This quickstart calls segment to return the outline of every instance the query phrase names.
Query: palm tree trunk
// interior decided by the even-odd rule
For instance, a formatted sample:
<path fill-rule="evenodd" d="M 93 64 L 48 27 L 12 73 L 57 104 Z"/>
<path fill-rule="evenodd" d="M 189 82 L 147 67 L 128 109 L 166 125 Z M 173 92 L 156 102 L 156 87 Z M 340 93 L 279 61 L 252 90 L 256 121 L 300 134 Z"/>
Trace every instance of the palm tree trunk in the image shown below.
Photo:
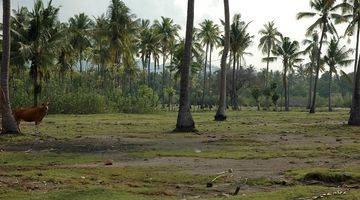
<path fill-rule="evenodd" d="M 35 62 L 32 63 L 34 72 L 33 77 L 33 106 L 36 107 L 38 106 L 38 96 L 40 87 L 38 83 L 38 67 L 37 62 L 35 57 Z"/>
<path fill-rule="evenodd" d="M 331 99 L 332 91 L 332 86 L 331 88 L 332 84 L 331 86 L 332 82 L 332 73 L 333 72 L 329 71 L 329 75 L 328 90 L 328 111 L 330 112 L 334 111 L 332 109 L 332 97 Z"/>
<path fill-rule="evenodd" d="M 268 81 L 269 77 L 269 66 L 270 60 L 269 62 L 270 56 L 270 52 L 271 54 L 270 50 L 271 50 L 269 47 L 267 54 L 267 65 L 265 79 L 265 89 L 268 85 L 268 83 L 269 79 Z"/>
<path fill-rule="evenodd" d="M 283 78 L 284 90 L 284 94 L 285 98 L 284 99 L 285 111 L 288 111 L 286 112 L 290 111 L 289 107 L 288 94 L 288 81 L 286 76 L 284 73 Z"/>
<path fill-rule="evenodd" d="M 165 105 L 165 93 L 164 89 L 165 83 L 165 69 L 166 57 L 165 50 L 163 50 L 164 54 L 163 52 L 163 59 L 162 74 L 162 84 L 161 88 L 162 100 L 162 106 L 164 109 Z"/>
<path fill-rule="evenodd" d="M 264 88 L 267 88 L 269 84 L 269 67 L 270 59 L 269 61 L 270 57 L 270 50 L 271 50 L 269 47 L 267 54 L 267 64 L 265 78 L 265 82 L 264 86 L 265 84 Z M 270 108 L 270 100 L 269 96 L 266 96 L 265 105 L 266 103 L 266 110 L 268 110 L 269 112 Z"/>
<path fill-rule="evenodd" d="M 310 78 L 309 83 L 309 89 L 308 98 L 308 102 L 307 109 L 310 109 L 311 107 L 312 94 L 313 90 L 312 92 L 313 86 L 313 77 L 314 79 L 313 75 L 314 77 L 313 71 L 313 67 L 311 70 L 309 80 Z"/>
<path fill-rule="evenodd" d="M 356 70 L 354 82 L 354 87 L 352 104 L 349 121 L 348 122 L 349 125 L 358 126 L 360 126 L 360 70 Z M 358 64 L 357 68 L 359 69 L 360 62 L 358 62 Z M 359 59 L 357 60 L 360 60 L 360 56 Z"/>
<path fill-rule="evenodd" d="M 287 96 L 287 103 L 289 110 L 287 111 L 290 111 L 290 90 L 291 86 L 290 88 L 291 84 L 291 80 L 290 82 L 291 75 L 289 79 L 289 77 L 287 77 L 287 88 L 288 86 L 287 93 L 288 91 Z"/>
<path fill-rule="evenodd" d="M 83 71 L 82 60 L 83 58 L 82 57 L 83 53 L 82 50 L 80 50 L 79 55 L 79 59 L 80 69 L 80 73 L 84 72 Z"/>
<path fill-rule="evenodd" d="M 239 55 L 237 58 L 237 70 L 239 71 L 241 67 L 240 68 L 241 64 L 241 58 Z M 242 103 L 238 103 L 238 109 L 241 110 L 242 109 L 241 104 Z M 238 100 L 238 91 L 237 89 L 236 97 Z M 237 75 L 235 79 L 236 81 L 237 82 L 238 82 L 238 78 Z M 241 87 L 240 85 L 239 92 L 240 92 Z"/>
<path fill-rule="evenodd" d="M 207 75 L 207 66 L 208 58 L 209 44 L 206 44 L 206 53 L 205 57 L 204 72 L 203 88 L 202 94 L 201 107 L 201 109 L 204 109 L 205 107 L 205 97 L 206 91 Z"/>
<path fill-rule="evenodd" d="M 236 53 L 234 53 L 233 58 L 233 64 L 232 81 L 232 93 L 233 91 L 232 98 L 232 102 L 233 110 L 239 110 L 238 106 L 237 97 L 236 92 L 237 94 L 236 83 L 236 59 L 237 61 L 236 57 Z"/>
<path fill-rule="evenodd" d="M 151 68 L 150 70 L 151 64 L 151 53 L 149 53 L 148 56 L 148 64 L 147 62 L 148 66 L 148 71 L 147 75 L 148 81 L 147 80 L 148 84 L 148 87 L 151 87 Z"/>
<path fill-rule="evenodd" d="M 187 21 L 186 29 L 185 48 L 183 60 L 183 66 L 181 67 L 180 94 L 180 99 L 179 101 L 180 105 L 178 115 L 176 127 L 175 131 L 186 132 L 191 132 L 195 131 L 195 123 L 193 119 L 190 111 L 189 92 L 189 88 L 190 82 L 189 78 L 190 72 L 191 54 L 192 40 L 194 21 L 194 0 L 188 0 Z"/>
<path fill-rule="evenodd" d="M 358 20 L 357 26 L 356 45 L 355 56 L 354 71 L 354 88 L 355 87 L 355 82 L 357 74 L 357 68 L 359 60 L 359 48 L 360 32 L 360 21 Z M 354 1 L 354 6 L 355 8 L 353 14 L 357 13 L 358 7 L 359 9 L 359 5 L 358 1 Z M 354 101 L 354 97 L 355 93 L 354 91 L 353 94 L 353 99 Z M 355 88 L 352 89 L 355 91 L 355 89 Z M 353 108 L 352 106 L 351 109 Z"/>
<path fill-rule="evenodd" d="M 11 43 L 10 36 L 10 13 L 11 7 L 10 0 L 3 0 L 3 46 L 1 74 L 1 95 L 0 100 L 1 98 L 2 123 L 2 133 L 11 134 L 16 134 L 21 133 L 12 113 L 9 95 L 9 77 L 10 55 L 10 41 Z"/>
<path fill-rule="evenodd" d="M 224 0 L 225 23 L 225 43 L 223 53 L 221 60 L 221 64 L 220 83 L 219 106 L 217 112 L 215 116 L 215 120 L 218 121 L 225 121 L 227 117 L 225 112 L 226 110 L 226 77 L 227 57 L 229 52 L 230 46 L 230 17 L 229 4 L 229 0 Z"/>
<path fill-rule="evenodd" d="M 357 24 L 357 28 L 356 43 L 355 57 L 354 72 L 354 78 L 357 70 L 358 59 L 359 55 L 359 48 L 360 32 L 360 20 Z"/>
<path fill-rule="evenodd" d="M 209 74 L 208 85 L 209 93 L 209 97 L 212 97 L 212 86 L 211 88 L 212 80 L 212 58 L 213 46 L 212 44 L 210 48 L 209 63 Z M 208 105 L 211 107 L 213 105 Z M 211 100 L 210 103 L 211 104 Z"/>
<path fill-rule="evenodd" d="M 284 68 L 283 79 L 284 95 L 285 98 L 284 99 L 285 110 L 286 112 L 290 111 L 289 107 L 288 94 L 288 86 L 287 71 L 287 60 L 284 60 Z"/>
<path fill-rule="evenodd" d="M 321 60 L 321 54 L 323 43 L 324 38 L 326 29 L 325 25 L 323 23 L 323 28 L 320 41 L 320 45 L 317 56 L 316 74 L 315 78 L 313 94 L 312 104 L 311 106 L 310 113 L 314 114 L 316 111 L 316 103 L 317 89 L 317 85 L 319 76 Z"/>

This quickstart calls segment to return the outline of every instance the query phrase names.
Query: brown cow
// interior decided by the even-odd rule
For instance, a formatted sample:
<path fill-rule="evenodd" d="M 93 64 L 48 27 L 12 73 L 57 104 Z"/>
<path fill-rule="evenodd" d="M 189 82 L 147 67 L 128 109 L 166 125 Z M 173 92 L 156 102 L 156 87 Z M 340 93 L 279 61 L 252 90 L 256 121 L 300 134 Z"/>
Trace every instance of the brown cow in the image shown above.
<path fill-rule="evenodd" d="M 13 110 L 13 114 L 20 128 L 20 123 L 21 121 L 30 122 L 35 122 L 35 127 L 36 125 L 35 132 L 35 133 L 39 133 L 38 126 L 46 115 L 47 115 L 49 107 L 49 102 L 45 102 L 47 103 L 43 103 L 41 106 L 37 107 L 25 108 L 15 109 Z"/>

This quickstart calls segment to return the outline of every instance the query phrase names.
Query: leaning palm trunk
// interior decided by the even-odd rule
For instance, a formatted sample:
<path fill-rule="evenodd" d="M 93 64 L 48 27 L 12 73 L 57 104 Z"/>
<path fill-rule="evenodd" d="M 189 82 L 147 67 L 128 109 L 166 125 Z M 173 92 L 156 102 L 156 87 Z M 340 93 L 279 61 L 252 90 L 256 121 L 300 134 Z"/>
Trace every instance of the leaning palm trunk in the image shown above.
<path fill-rule="evenodd" d="M 1 95 L 0 100 L 2 115 L 2 128 L 3 133 L 12 134 L 16 134 L 20 132 L 20 131 L 12 113 L 12 111 L 9 99 L 9 76 L 10 54 L 10 11 L 11 9 L 10 0 L 3 0 L 3 52 L 2 56 L 1 79 Z"/>
<path fill-rule="evenodd" d="M 204 73 L 203 87 L 202 96 L 201 109 L 204 109 L 205 107 L 205 99 L 206 91 L 207 75 L 207 70 L 208 58 L 209 44 L 206 44 L 206 53 L 205 58 Z"/>
<path fill-rule="evenodd" d="M 181 67 L 180 94 L 180 101 L 179 99 L 180 106 L 178 116 L 177 123 L 175 131 L 186 132 L 190 132 L 195 131 L 195 123 L 193 119 L 190 111 L 189 92 L 190 79 L 189 78 L 190 72 L 191 56 L 192 36 L 193 32 L 194 14 L 194 0 L 188 0 L 187 20 L 186 33 L 185 44 L 185 48 L 183 60 L 183 66 Z"/>
<path fill-rule="evenodd" d="M 225 20 L 225 43 L 223 52 L 221 60 L 221 64 L 220 83 L 219 106 L 217 112 L 215 116 L 215 120 L 218 121 L 222 121 L 226 120 L 227 117 L 225 112 L 226 110 L 226 72 L 227 58 L 230 47 L 230 17 L 229 4 L 229 0 L 224 0 Z"/>
<path fill-rule="evenodd" d="M 323 24 L 323 28 L 320 41 L 320 46 L 317 55 L 317 60 L 316 73 L 314 85 L 313 94 L 312 104 L 311 106 L 310 113 L 312 113 L 312 114 L 316 112 L 316 103 L 317 89 L 317 85 L 319 77 L 320 68 L 321 60 L 321 52 L 323 44 L 324 36 L 325 36 L 326 28 L 325 24 Z"/>
<path fill-rule="evenodd" d="M 330 70 L 329 75 L 328 90 L 328 111 L 330 112 L 334 111 L 332 109 L 332 97 L 331 99 L 332 93 L 332 73 Z"/>

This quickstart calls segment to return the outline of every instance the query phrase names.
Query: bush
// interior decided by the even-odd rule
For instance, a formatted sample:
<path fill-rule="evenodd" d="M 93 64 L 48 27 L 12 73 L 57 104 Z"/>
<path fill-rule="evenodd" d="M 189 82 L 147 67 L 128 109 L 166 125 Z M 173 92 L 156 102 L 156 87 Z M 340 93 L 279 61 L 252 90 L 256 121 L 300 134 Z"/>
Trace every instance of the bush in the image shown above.
<path fill-rule="evenodd" d="M 159 102 L 159 98 L 157 94 L 150 88 L 146 86 L 140 86 L 140 87 L 136 93 L 125 97 L 121 95 L 117 94 L 112 96 L 110 100 L 114 102 L 118 112 L 129 113 L 147 113 L 154 112 L 158 106 Z"/>
<path fill-rule="evenodd" d="M 73 114 L 90 114 L 105 113 L 106 109 L 105 97 L 101 95 L 91 92 L 85 92 L 77 91 L 79 92 L 66 93 L 62 95 L 51 96 L 50 103 L 50 113 Z"/>

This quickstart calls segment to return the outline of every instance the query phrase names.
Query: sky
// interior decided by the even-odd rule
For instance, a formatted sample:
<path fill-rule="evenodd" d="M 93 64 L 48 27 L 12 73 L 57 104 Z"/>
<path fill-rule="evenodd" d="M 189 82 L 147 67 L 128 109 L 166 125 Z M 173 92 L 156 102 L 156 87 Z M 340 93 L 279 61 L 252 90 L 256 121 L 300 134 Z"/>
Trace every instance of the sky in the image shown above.
<path fill-rule="evenodd" d="M 274 21 L 282 34 L 300 42 L 303 40 L 307 28 L 314 21 L 310 19 L 302 20 L 296 20 L 296 14 L 301 11 L 310 11 L 309 0 L 229 0 L 231 16 L 238 13 L 242 15 L 243 20 L 251 23 L 249 27 L 249 32 L 255 36 L 254 43 L 248 50 L 254 55 L 246 57 L 246 65 L 252 64 L 258 69 L 264 68 L 267 64 L 260 61 L 264 57 L 258 48 L 259 38 L 258 32 L 262 28 L 264 24 L 270 21 Z M 162 16 L 169 17 L 182 27 L 182 36 L 185 31 L 187 0 L 123 0 L 135 15 L 139 18 L 144 18 L 152 20 L 158 19 Z M 90 16 L 95 17 L 105 13 L 110 3 L 110 0 L 53 0 L 54 5 L 61 6 L 60 13 L 60 21 L 66 21 L 72 16 L 81 12 L 84 12 Z M 195 27 L 205 19 L 211 19 L 220 25 L 220 20 L 224 17 L 223 0 L 195 0 Z M 32 8 L 34 0 L 11 0 L 12 8 L 17 8 L 21 6 L 25 6 Z M 270 65 L 271 69 L 278 70 L 283 68 L 280 60 Z M 216 54 L 213 59 L 216 66 L 220 57 Z M 343 34 L 344 26 L 339 26 L 339 34 Z M 344 43 L 349 48 L 353 48 L 353 44 Z M 348 66 L 345 71 L 351 71 L 352 67 Z M 43 1 L 48 3 L 48 0 Z M 2 12 L 1 4 L 0 7 Z"/>

